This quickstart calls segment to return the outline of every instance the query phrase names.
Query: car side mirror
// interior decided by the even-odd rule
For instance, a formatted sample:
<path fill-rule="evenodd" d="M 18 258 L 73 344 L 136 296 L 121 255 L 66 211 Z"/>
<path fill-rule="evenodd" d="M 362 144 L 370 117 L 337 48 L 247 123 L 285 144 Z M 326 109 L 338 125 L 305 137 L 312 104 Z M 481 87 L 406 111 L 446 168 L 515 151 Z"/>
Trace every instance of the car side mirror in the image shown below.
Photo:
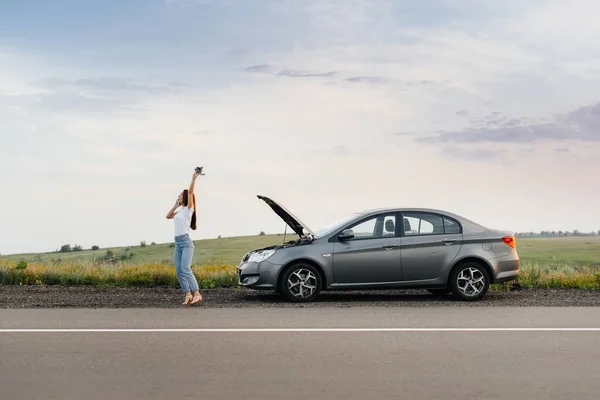
<path fill-rule="evenodd" d="M 355 237 L 354 233 L 352 229 L 346 229 L 342 231 L 338 237 L 339 239 L 343 241 L 351 239 Z"/>

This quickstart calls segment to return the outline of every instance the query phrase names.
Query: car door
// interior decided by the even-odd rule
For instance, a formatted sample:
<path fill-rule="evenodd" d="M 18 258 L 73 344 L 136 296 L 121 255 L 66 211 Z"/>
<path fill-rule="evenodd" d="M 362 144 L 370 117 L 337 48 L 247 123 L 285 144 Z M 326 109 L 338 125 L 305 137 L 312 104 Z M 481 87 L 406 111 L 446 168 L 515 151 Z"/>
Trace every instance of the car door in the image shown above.
<path fill-rule="evenodd" d="M 353 229 L 354 237 L 350 239 L 334 241 L 333 254 L 334 283 L 341 285 L 350 285 L 395 282 L 401 281 L 401 273 L 400 238 L 396 225 L 397 213 L 384 213 L 369 217 L 346 228 Z"/>
<path fill-rule="evenodd" d="M 458 254 L 462 245 L 462 231 L 458 222 L 450 218 L 434 213 L 418 212 L 406 212 L 402 213 L 403 221 L 403 228 L 401 244 L 402 281 L 416 281 L 433 280 L 439 278 L 443 269 L 451 264 Z"/>

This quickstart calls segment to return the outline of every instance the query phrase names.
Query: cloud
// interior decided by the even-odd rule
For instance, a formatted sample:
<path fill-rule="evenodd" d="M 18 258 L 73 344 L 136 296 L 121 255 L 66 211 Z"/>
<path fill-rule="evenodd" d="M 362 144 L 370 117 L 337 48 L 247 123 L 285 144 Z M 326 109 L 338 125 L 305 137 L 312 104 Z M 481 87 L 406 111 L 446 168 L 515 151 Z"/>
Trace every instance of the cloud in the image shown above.
<path fill-rule="evenodd" d="M 56 91 L 49 93 L 43 93 L 23 95 L 0 95 L 0 105 L 11 107 L 22 110 L 27 110 L 28 114 L 34 111 L 41 111 L 53 113 L 74 113 L 91 115 L 92 114 L 106 115 L 109 114 L 113 115 L 127 113 L 134 111 L 138 108 L 125 98 L 97 96 L 89 95 L 67 91 Z"/>
<path fill-rule="evenodd" d="M 565 153 L 570 151 L 570 149 L 568 148 L 562 147 L 564 148 L 558 148 L 554 151 L 557 153 Z"/>
<path fill-rule="evenodd" d="M 192 94 L 195 88 L 191 85 L 175 82 L 164 83 L 159 81 L 150 82 L 139 79 L 135 79 L 116 77 L 92 77 L 77 79 L 48 78 L 32 82 L 27 92 L 20 94 L 4 94 L 0 91 L 0 107 L 29 113 L 37 111 L 72 117 L 76 115 L 123 116 L 131 117 L 145 109 L 148 104 L 160 102 L 171 99 L 181 99 L 186 95 Z"/>
<path fill-rule="evenodd" d="M 469 115 L 468 111 L 464 110 L 460 110 L 456 112 L 456 115 L 461 116 L 467 116 Z"/>
<path fill-rule="evenodd" d="M 480 149 L 469 149 L 469 150 L 458 147 L 452 146 L 448 146 L 450 147 L 445 147 L 441 150 L 441 154 L 453 158 L 460 159 L 466 161 L 494 161 L 498 159 L 507 152 L 503 150 Z"/>
<path fill-rule="evenodd" d="M 247 67 L 244 70 L 249 73 L 258 73 L 271 75 L 275 76 L 297 78 L 337 78 L 341 81 L 355 84 L 378 85 L 388 85 L 400 89 L 405 89 L 411 87 L 429 85 L 436 83 L 432 80 L 426 79 L 401 80 L 377 75 L 354 75 L 343 77 L 344 74 L 339 70 L 333 71 L 314 72 L 296 69 L 279 69 L 267 64 L 260 64 Z M 334 81 L 330 80 L 325 84 L 329 85 L 334 84 Z"/>
<path fill-rule="evenodd" d="M 117 77 L 96 77 L 94 78 L 86 78 L 71 80 L 53 78 L 43 81 L 40 86 L 52 90 L 89 90 L 107 92 L 126 92 L 134 94 L 170 94 L 181 93 L 192 88 L 190 85 L 179 83 L 170 83 L 166 84 L 145 82 L 141 80 Z"/>
<path fill-rule="evenodd" d="M 459 131 L 445 132 L 437 136 L 432 136 L 416 139 L 420 142 L 433 143 L 472 143 L 485 142 L 508 143 L 533 143 L 541 141 L 558 141 L 571 140 L 587 142 L 600 142 L 600 103 L 580 108 L 568 113 L 556 116 L 553 122 L 523 124 L 521 119 L 515 119 L 502 123 L 502 119 L 491 119 L 486 122 L 487 127 L 481 127 L 469 128 Z"/>
<path fill-rule="evenodd" d="M 196 135 L 212 135 L 216 134 L 216 131 L 210 130 L 198 130 L 191 132 Z"/>
<path fill-rule="evenodd" d="M 420 134 L 416 132 L 415 132 L 396 132 L 392 134 L 395 136 L 416 136 Z"/>
<path fill-rule="evenodd" d="M 350 150 L 347 146 L 343 145 L 339 145 L 332 147 L 331 151 L 336 155 L 339 156 L 344 156 L 349 154 Z"/>
<path fill-rule="evenodd" d="M 379 76 L 356 76 L 347 78 L 346 77 L 346 81 L 354 83 L 364 83 L 373 85 L 374 84 L 382 84 L 390 82 L 390 80 L 386 78 Z"/>
<path fill-rule="evenodd" d="M 286 69 L 278 70 L 273 67 L 269 65 L 256 65 L 245 68 L 245 72 L 257 73 L 261 73 L 278 76 L 297 78 L 324 77 L 330 77 L 335 75 L 338 71 L 318 72 L 313 72 L 291 69 Z"/>
<path fill-rule="evenodd" d="M 227 53 L 227 55 L 232 56 L 246 56 L 250 53 L 249 52 L 247 49 L 241 48 L 236 48 L 229 50 Z"/>

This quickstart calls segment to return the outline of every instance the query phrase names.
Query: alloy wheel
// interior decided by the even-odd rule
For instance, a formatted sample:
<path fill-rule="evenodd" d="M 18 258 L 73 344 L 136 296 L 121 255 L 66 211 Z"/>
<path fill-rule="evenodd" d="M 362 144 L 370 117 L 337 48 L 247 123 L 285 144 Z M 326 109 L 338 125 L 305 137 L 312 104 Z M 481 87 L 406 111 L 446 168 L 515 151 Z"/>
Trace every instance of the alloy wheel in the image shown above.
<path fill-rule="evenodd" d="M 485 275 L 478 268 L 469 267 L 460 271 L 457 277 L 457 287 L 462 294 L 468 297 L 475 297 L 481 293 L 485 289 L 486 283 Z"/>
<path fill-rule="evenodd" d="M 305 263 L 297 263 L 285 269 L 278 285 L 280 293 L 289 301 L 297 303 L 311 302 L 318 297 L 324 285 L 324 279 L 316 266 Z"/>
<path fill-rule="evenodd" d="M 317 289 L 318 282 L 315 274 L 307 269 L 301 268 L 293 271 L 287 280 L 287 289 L 294 297 L 302 299 L 311 297 Z"/>

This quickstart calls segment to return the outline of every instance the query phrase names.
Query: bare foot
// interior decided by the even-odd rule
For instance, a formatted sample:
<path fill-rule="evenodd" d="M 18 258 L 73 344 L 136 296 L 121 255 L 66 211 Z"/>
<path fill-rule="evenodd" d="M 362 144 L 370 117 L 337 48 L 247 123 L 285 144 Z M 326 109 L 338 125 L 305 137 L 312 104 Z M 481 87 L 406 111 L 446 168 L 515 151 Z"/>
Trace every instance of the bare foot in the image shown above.
<path fill-rule="evenodd" d="M 193 299 L 191 294 L 188 292 L 187 294 L 186 292 L 185 300 L 183 304 L 183 305 L 187 305 L 191 303 L 189 302 Z"/>
<path fill-rule="evenodd" d="M 189 304 L 193 305 L 198 303 L 203 300 L 203 298 L 200 293 L 196 293 L 198 294 L 195 294 L 191 303 Z"/>

